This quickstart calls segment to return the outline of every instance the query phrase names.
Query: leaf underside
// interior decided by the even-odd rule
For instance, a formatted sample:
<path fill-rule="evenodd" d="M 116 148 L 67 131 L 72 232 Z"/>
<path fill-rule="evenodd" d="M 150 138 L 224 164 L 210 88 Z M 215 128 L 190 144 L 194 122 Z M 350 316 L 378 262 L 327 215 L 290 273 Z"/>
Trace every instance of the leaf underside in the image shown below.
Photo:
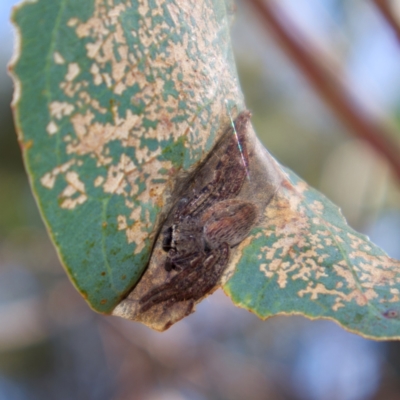
<path fill-rule="evenodd" d="M 168 196 L 177 175 L 192 170 L 205 156 L 229 124 L 231 113 L 244 109 L 243 97 L 238 84 L 229 38 L 230 5 L 222 0 L 87 0 L 39 0 L 34 3 L 25 3 L 14 11 L 13 19 L 19 34 L 19 51 L 11 68 L 16 87 L 13 107 L 17 129 L 26 167 L 37 202 L 49 232 L 70 278 L 94 310 L 109 314 L 137 282 L 145 269 L 150 256 L 160 218 L 170 206 Z M 291 173 L 281 170 L 282 181 L 272 201 L 262 210 L 263 220 L 239 246 L 232 261 L 237 270 L 223 288 L 238 306 L 247 308 L 263 318 L 282 313 L 289 314 L 299 313 L 312 318 L 331 318 L 346 328 L 373 339 L 400 338 L 400 263 L 389 258 L 366 238 L 349 228 L 337 208 L 321 195 Z M 265 152 L 269 164 L 274 163 Z"/>

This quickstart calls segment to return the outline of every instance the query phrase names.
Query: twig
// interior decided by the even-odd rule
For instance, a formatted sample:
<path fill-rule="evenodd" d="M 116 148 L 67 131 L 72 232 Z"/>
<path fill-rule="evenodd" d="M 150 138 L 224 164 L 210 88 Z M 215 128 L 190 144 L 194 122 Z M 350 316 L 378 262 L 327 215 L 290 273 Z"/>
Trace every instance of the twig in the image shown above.
<path fill-rule="evenodd" d="M 373 0 L 374 3 L 388 23 L 392 28 L 397 37 L 397 38 L 400 43 L 400 24 L 398 20 L 396 19 L 390 6 L 388 2 L 388 0 Z"/>
<path fill-rule="evenodd" d="M 314 50 L 306 38 L 277 6 L 274 1 L 248 0 L 257 11 L 259 16 L 265 24 L 275 35 L 289 56 L 318 93 L 338 116 L 351 130 L 357 136 L 369 142 L 372 147 L 381 153 L 389 163 L 400 181 L 400 147 L 390 137 L 384 128 L 369 116 L 367 112 L 357 103 L 341 80 L 326 67 L 317 57 L 318 52 Z"/>

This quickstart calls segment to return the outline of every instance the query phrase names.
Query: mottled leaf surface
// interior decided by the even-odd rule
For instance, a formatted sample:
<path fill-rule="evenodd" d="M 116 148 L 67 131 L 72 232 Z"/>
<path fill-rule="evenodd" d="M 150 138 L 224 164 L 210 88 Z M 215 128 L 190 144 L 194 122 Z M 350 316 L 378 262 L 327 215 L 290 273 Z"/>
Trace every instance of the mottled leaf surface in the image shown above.
<path fill-rule="evenodd" d="M 15 10 L 13 17 L 18 32 L 19 48 L 11 68 L 16 86 L 14 101 L 15 120 L 26 166 L 39 207 L 62 261 L 75 285 L 95 310 L 109 313 L 139 278 L 149 259 L 158 216 L 165 205 L 165 193 L 174 180 L 176 172 L 189 170 L 213 146 L 221 127 L 229 123 L 228 109 L 243 107 L 230 47 L 228 14 L 224 0 L 39 0 L 32 3 L 26 3 Z"/>
<path fill-rule="evenodd" d="M 354 231 L 348 226 L 339 209 L 317 191 L 309 187 L 292 173 L 287 172 L 287 176 L 274 198 L 264 211 L 265 220 L 262 227 L 256 229 L 240 246 L 236 272 L 226 285 L 224 289 L 237 305 L 248 309 L 264 319 L 279 314 L 302 314 L 310 318 L 328 318 L 338 322 L 347 329 L 367 337 L 378 339 L 391 339 L 400 337 L 400 262 L 390 258 L 365 236 Z"/>

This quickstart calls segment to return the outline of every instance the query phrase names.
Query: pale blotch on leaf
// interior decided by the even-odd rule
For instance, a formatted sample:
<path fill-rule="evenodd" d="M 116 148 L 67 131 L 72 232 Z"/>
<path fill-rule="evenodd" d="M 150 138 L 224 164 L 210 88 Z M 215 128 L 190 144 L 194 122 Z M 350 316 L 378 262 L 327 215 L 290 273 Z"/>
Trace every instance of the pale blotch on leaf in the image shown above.
<path fill-rule="evenodd" d="M 118 230 L 126 230 L 127 240 L 129 244 L 134 243 L 136 244 L 134 254 L 138 254 L 142 251 L 145 246 L 146 240 L 148 237 L 148 230 L 146 227 L 150 220 L 150 215 L 146 209 L 145 216 L 143 223 L 141 220 L 141 215 L 142 211 L 141 207 L 135 207 L 129 217 L 130 220 L 134 221 L 131 226 L 128 224 L 126 216 L 120 214 L 117 218 L 118 224 Z"/>
<path fill-rule="evenodd" d="M 57 119 L 61 119 L 62 117 L 71 115 L 74 110 L 74 105 L 67 102 L 64 102 L 54 101 L 50 103 L 49 107 L 49 111 L 51 116 Z"/>
<path fill-rule="evenodd" d="M 55 122 L 53 121 L 51 121 L 47 126 L 46 131 L 47 131 L 49 135 L 54 135 L 58 130 L 58 128 Z"/>
<path fill-rule="evenodd" d="M 48 189 L 52 189 L 54 187 L 55 181 L 58 175 L 66 172 L 71 166 L 75 164 L 75 160 L 71 160 L 55 168 L 50 172 L 45 174 L 40 180 L 41 184 Z"/>
<path fill-rule="evenodd" d="M 73 171 L 69 171 L 71 172 L 67 172 L 65 178 L 68 184 L 61 193 L 61 197 L 63 200 L 61 203 L 61 208 L 69 209 L 73 209 L 77 206 L 84 203 L 88 199 L 87 195 L 85 191 L 85 186 L 83 182 L 79 179 L 79 175 Z"/>
<path fill-rule="evenodd" d="M 61 54 L 59 52 L 55 52 L 53 56 L 54 62 L 57 64 L 61 65 L 65 63 L 65 61 Z"/>
<path fill-rule="evenodd" d="M 108 193 L 123 194 L 131 196 L 137 194 L 138 186 L 132 182 L 133 183 L 128 189 L 128 181 L 129 177 L 132 173 L 136 171 L 136 167 L 132 160 L 126 155 L 122 154 L 120 158 L 120 162 L 116 165 L 112 165 L 108 170 L 107 178 L 103 186 L 105 192 Z"/>
<path fill-rule="evenodd" d="M 87 91 L 83 91 L 79 92 L 79 99 L 77 102 L 78 107 L 82 108 L 83 107 L 89 105 L 96 111 L 97 111 L 102 114 L 106 114 L 108 110 L 104 107 L 102 107 L 97 99 L 95 99 L 91 98 L 91 97 Z"/>
<path fill-rule="evenodd" d="M 99 176 L 95 179 L 94 184 L 94 186 L 97 187 L 101 186 L 104 181 L 104 177 L 103 176 Z"/>
<path fill-rule="evenodd" d="M 127 224 L 127 220 L 125 215 L 119 215 L 117 218 L 118 226 L 118 230 L 123 230 L 127 229 L 128 225 Z"/>
<path fill-rule="evenodd" d="M 100 70 L 97 64 L 93 63 L 90 69 L 90 71 L 93 76 L 93 83 L 97 86 L 103 83 L 103 78 L 101 74 L 100 75 Z"/>
<path fill-rule="evenodd" d="M 70 82 L 72 81 L 79 75 L 80 71 L 79 65 L 76 63 L 72 63 L 68 65 L 68 70 L 66 75 L 65 78 L 66 81 Z"/>
<path fill-rule="evenodd" d="M 396 288 L 391 288 L 390 291 L 390 293 L 394 296 L 390 299 L 386 301 L 390 302 L 399 302 L 400 300 L 399 294 L 400 294 L 399 290 Z"/>
<path fill-rule="evenodd" d="M 75 18 L 71 18 L 69 21 L 68 19 L 67 26 L 72 27 L 76 26 L 79 22 L 79 19 L 74 17 Z"/>
<path fill-rule="evenodd" d="M 336 290 L 330 290 L 326 288 L 323 284 L 318 283 L 313 287 L 309 286 L 306 290 L 300 290 L 298 293 L 299 297 L 303 297 L 306 294 L 310 294 L 310 300 L 316 301 L 320 295 L 329 295 L 335 297 L 335 302 L 331 309 L 334 311 L 338 311 L 340 307 L 345 307 L 344 302 L 348 302 L 352 300 L 356 300 L 358 305 L 362 306 L 367 304 L 367 299 L 363 299 L 361 295 L 357 296 L 354 293 L 346 296 L 343 292 Z"/>

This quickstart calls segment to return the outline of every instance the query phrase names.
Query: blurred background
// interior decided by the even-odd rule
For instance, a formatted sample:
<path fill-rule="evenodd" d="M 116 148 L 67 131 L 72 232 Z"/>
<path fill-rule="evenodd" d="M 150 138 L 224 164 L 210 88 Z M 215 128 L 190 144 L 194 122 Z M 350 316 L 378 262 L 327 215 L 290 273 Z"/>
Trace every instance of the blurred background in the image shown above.
<path fill-rule="evenodd" d="M 262 400 L 298 399 L 323 400 L 400 399 L 400 342 L 377 343 L 351 334 L 329 321 L 309 321 L 300 317 L 276 317 L 264 322 L 248 312 L 234 307 L 221 290 L 202 302 L 194 314 L 161 334 L 152 331 L 140 324 L 98 315 L 91 311 L 69 282 L 50 243 L 29 188 L 14 130 L 10 106 L 13 85 L 5 70 L 13 49 L 13 34 L 9 17 L 14 0 L 0 0 L 0 191 L 0 400 L 49 399 L 92 399 L 97 400 L 152 399 L 231 399 Z M 367 234 L 393 257 L 400 258 L 400 182 L 383 156 L 355 135 L 313 88 L 293 58 L 288 57 L 281 44 L 246 0 L 238 1 L 232 35 L 239 73 L 248 108 L 253 111 L 255 128 L 269 150 L 277 159 L 338 204 L 353 227 Z M 373 120 L 378 122 L 398 144 L 400 139 L 400 42 L 372 0 L 279 0 L 280 6 L 290 22 L 285 26 L 300 29 L 314 49 L 319 49 L 315 55 L 333 69 Z"/>

